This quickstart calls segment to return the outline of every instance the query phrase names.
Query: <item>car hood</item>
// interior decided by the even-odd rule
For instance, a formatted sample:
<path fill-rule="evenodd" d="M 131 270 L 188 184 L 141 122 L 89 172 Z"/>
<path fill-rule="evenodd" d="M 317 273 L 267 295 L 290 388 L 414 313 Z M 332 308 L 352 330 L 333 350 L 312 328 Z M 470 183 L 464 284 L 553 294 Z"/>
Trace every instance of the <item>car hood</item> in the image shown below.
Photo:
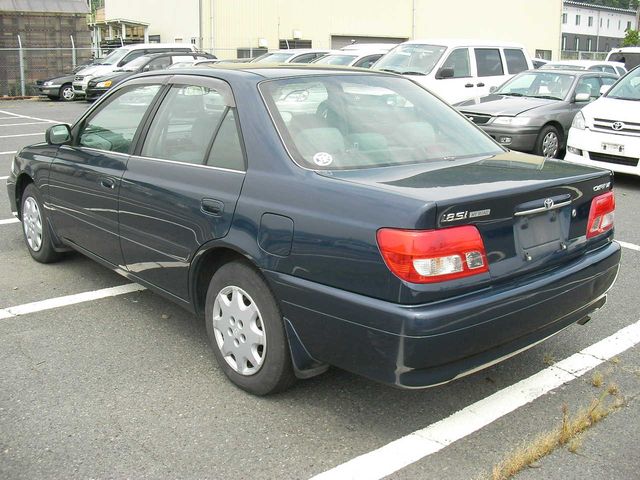
<path fill-rule="evenodd" d="M 121 81 L 130 76 L 138 72 L 113 72 L 111 73 L 94 77 L 92 78 L 91 82 L 97 82 L 95 83 L 111 80 L 115 83 Z"/>
<path fill-rule="evenodd" d="M 83 69 L 75 75 L 82 76 L 94 76 L 92 77 L 103 75 L 112 72 L 115 67 L 114 65 L 96 65 Z"/>
<path fill-rule="evenodd" d="M 74 78 L 74 74 L 65 74 L 67 75 L 62 75 L 42 80 L 38 80 L 44 83 L 45 82 L 52 82 L 55 84 L 64 83 L 72 81 Z"/>
<path fill-rule="evenodd" d="M 632 123 L 638 123 L 638 111 L 640 108 L 640 101 L 618 99 L 606 97 L 602 97 L 586 106 L 582 110 L 583 114 L 591 126 L 593 118 L 599 118 Z"/>
<path fill-rule="evenodd" d="M 459 111 L 488 114 L 494 116 L 502 115 L 505 116 L 515 116 L 534 109 L 556 104 L 562 101 L 549 99 L 528 97 L 517 97 L 492 94 L 478 99 L 470 100 L 456 104 L 455 106 Z"/>

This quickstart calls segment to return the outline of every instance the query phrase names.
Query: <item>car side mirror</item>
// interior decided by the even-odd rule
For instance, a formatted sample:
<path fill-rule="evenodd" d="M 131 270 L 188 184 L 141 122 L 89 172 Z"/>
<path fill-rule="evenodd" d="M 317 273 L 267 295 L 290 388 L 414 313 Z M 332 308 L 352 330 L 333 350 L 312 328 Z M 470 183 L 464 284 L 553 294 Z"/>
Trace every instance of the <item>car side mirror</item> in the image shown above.
<path fill-rule="evenodd" d="M 453 78 L 454 76 L 454 69 L 450 67 L 442 67 L 437 71 L 436 78 L 437 79 L 444 79 Z"/>
<path fill-rule="evenodd" d="M 590 94 L 586 93 L 578 93 L 575 95 L 575 99 L 574 99 L 576 103 L 581 102 L 586 102 L 590 101 L 591 97 Z"/>
<path fill-rule="evenodd" d="M 69 126 L 70 125 L 62 124 L 52 126 L 46 130 L 45 135 L 45 141 L 50 145 L 62 145 L 70 143 L 72 138 L 71 135 L 71 130 Z"/>
<path fill-rule="evenodd" d="M 611 86 L 612 85 L 602 85 L 599 91 L 600 95 L 604 95 L 605 94 L 610 90 Z"/>
<path fill-rule="evenodd" d="M 498 87 L 496 86 L 491 86 L 489 92 L 490 93 L 492 94 L 493 93 L 496 91 L 497 91 Z"/>

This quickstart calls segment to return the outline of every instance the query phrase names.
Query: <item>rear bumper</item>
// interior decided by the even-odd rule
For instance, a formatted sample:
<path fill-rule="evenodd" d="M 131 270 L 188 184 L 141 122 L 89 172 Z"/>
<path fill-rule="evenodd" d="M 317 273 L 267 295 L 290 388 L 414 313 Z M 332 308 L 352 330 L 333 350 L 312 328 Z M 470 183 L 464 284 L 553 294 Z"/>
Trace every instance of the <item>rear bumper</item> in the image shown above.
<path fill-rule="evenodd" d="M 530 347 L 583 318 L 604 303 L 605 294 L 615 281 L 620 257 L 620 246 L 611 242 L 563 267 L 538 276 L 481 291 L 474 294 L 425 305 L 400 305 L 363 296 L 274 272 L 265 272 L 281 303 L 284 315 L 291 323 L 308 354 L 317 361 L 327 363 L 381 382 L 407 388 L 421 388 L 447 382 L 485 367 Z"/>

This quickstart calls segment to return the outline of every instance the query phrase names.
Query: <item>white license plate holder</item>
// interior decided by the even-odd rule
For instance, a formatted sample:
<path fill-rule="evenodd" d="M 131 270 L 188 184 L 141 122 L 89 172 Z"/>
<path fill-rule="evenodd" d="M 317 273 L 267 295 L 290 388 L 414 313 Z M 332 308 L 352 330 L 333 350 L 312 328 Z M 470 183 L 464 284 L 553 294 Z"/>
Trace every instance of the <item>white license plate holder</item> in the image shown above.
<path fill-rule="evenodd" d="M 618 154 L 623 154 L 625 149 L 624 145 L 618 144 L 608 143 L 604 143 L 604 141 L 601 145 L 602 150 L 607 153 Z"/>

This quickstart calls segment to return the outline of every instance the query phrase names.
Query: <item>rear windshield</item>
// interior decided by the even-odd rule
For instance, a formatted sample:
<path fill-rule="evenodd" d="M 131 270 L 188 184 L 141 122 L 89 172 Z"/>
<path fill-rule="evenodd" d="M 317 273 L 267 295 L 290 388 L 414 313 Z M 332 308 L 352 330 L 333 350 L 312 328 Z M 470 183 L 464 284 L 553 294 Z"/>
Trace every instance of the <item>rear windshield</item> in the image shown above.
<path fill-rule="evenodd" d="M 437 45 L 417 44 L 404 44 L 397 47 L 384 56 L 372 67 L 377 70 L 388 71 L 395 73 L 425 75 L 431 72 L 445 51 L 447 47 Z"/>
<path fill-rule="evenodd" d="M 294 53 L 280 53 L 277 52 L 273 53 L 268 53 L 254 59 L 251 63 L 282 63 L 294 55 Z"/>
<path fill-rule="evenodd" d="M 613 86 L 606 95 L 608 98 L 612 98 L 628 100 L 640 101 L 640 66 L 634 70 L 630 72 Z"/>
<path fill-rule="evenodd" d="M 454 162 L 459 159 L 494 155 L 505 151 L 454 109 L 408 79 L 397 77 L 366 75 L 325 75 L 319 76 L 266 81 L 260 84 L 260 89 L 287 149 L 299 165 L 318 170 L 344 170 L 430 162 Z"/>
<path fill-rule="evenodd" d="M 640 53 L 630 52 L 617 52 L 610 54 L 607 60 L 612 61 L 620 62 L 625 64 L 626 69 L 629 70 L 639 65 L 640 65 Z"/>

